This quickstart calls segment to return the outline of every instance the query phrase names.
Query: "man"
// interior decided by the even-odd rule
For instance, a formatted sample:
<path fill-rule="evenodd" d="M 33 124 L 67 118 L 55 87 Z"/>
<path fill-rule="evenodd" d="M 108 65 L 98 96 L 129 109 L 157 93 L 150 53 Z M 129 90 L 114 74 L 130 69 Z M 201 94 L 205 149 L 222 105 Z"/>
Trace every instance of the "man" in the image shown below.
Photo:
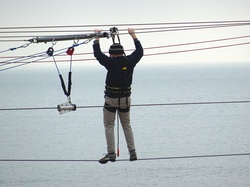
<path fill-rule="evenodd" d="M 117 111 L 121 122 L 130 156 L 130 161 L 137 160 L 137 156 L 135 150 L 134 138 L 132 129 L 130 123 L 130 107 L 131 101 L 130 97 L 131 93 L 131 88 L 133 72 L 135 66 L 140 60 L 143 55 L 143 49 L 137 37 L 133 28 L 128 28 L 128 32 L 132 38 L 134 42 L 136 50 L 130 55 L 126 56 L 124 52 L 123 46 L 118 43 L 111 44 L 109 51 L 110 56 L 103 54 L 100 48 L 99 38 L 97 36 L 93 45 L 94 55 L 101 65 L 103 65 L 107 70 L 106 82 L 105 91 L 105 102 L 103 110 L 103 120 L 105 129 L 105 133 L 107 146 L 107 153 L 105 157 L 99 160 L 100 163 L 104 164 L 109 161 L 114 162 L 116 161 L 115 144 L 114 130 L 116 113 Z M 100 32 L 100 30 L 95 30 L 95 32 Z"/>

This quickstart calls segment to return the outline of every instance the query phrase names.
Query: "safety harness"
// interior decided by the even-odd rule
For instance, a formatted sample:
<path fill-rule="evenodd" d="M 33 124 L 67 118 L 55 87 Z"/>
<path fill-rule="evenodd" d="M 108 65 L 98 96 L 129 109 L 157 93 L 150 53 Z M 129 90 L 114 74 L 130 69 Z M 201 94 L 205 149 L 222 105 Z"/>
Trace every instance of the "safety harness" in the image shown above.
<path fill-rule="evenodd" d="M 130 70 L 127 58 L 124 58 L 123 61 L 119 62 L 119 64 L 117 64 L 117 69 L 116 69 L 121 76 L 119 77 L 121 82 L 121 87 L 114 87 L 107 85 L 105 87 L 105 94 L 113 96 L 114 98 L 118 98 L 118 106 L 116 107 L 110 107 L 106 102 L 104 108 L 111 112 L 116 112 L 117 108 L 119 112 L 127 112 L 131 109 L 130 108 L 128 101 L 128 97 L 130 96 L 131 92 L 131 88 L 128 84 L 127 78 Z M 114 44 L 118 42 L 115 42 L 115 36 L 117 37 L 119 45 L 120 44 L 122 43 L 120 41 L 118 29 L 115 27 L 111 28 L 110 27 L 110 32 L 114 34 L 112 35 L 111 35 L 113 43 Z M 126 98 L 126 108 L 122 108 L 121 105 L 121 98 L 124 97 Z M 124 55 L 126 56 L 125 52 Z"/>

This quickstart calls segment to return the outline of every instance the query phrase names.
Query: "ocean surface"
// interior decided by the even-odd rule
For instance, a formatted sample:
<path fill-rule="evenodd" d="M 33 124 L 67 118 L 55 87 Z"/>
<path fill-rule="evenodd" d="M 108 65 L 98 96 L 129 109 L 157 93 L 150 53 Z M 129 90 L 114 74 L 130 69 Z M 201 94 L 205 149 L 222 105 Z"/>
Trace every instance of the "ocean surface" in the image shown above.
<path fill-rule="evenodd" d="M 156 187 L 195 187 L 245 187 L 250 186 L 250 156 L 213 157 L 197 158 L 176 158 L 187 156 L 233 154 L 250 153 L 250 103 L 191 105 L 186 104 L 176 105 L 131 106 L 131 122 L 134 132 L 136 147 L 139 160 L 134 162 L 123 161 L 129 157 L 121 127 L 120 130 L 120 156 L 115 163 L 109 163 L 102 165 L 97 162 L 106 152 L 106 147 L 102 117 L 103 93 L 106 70 L 96 63 L 79 63 L 73 65 L 73 81 L 71 99 L 74 104 L 83 107 L 62 115 L 55 109 L 9 110 L 0 110 L 0 159 L 16 159 L 20 161 L 0 161 L 0 187 L 94 187 L 98 186 L 105 187 Z M 135 70 L 132 88 L 132 105 L 180 103 L 243 101 L 250 101 L 250 63 L 233 62 L 235 63 L 209 63 L 167 64 L 154 63 L 138 64 Z M 54 107 L 67 101 L 61 87 L 57 72 L 53 64 L 32 64 L 22 67 L 0 72 L 0 109 L 19 108 L 35 108 Z M 60 64 L 59 67 L 64 78 L 67 83 L 68 64 Z M 162 159 L 142 160 L 148 158 L 168 158 L 173 157 L 172 159 Z M 44 161 L 26 161 L 28 160 L 46 160 Z"/>

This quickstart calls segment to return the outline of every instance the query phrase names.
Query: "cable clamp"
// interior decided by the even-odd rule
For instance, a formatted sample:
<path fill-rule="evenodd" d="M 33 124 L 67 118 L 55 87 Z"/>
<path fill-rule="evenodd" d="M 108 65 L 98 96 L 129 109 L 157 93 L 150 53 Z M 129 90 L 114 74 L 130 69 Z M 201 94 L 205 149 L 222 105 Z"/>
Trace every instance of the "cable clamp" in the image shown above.
<path fill-rule="evenodd" d="M 29 47 L 28 46 L 32 43 L 25 43 L 27 44 L 23 44 L 22 47 L 23 48 Z"/>
<path fill-rule="evenodd" d="M 72 111 L 75 111 L 77 107 L 76 106 L 75 104 L 72 104 L 70 100 L 68 102 L 64 103 L 61 104 L 57 106 L 57 108 L 60 114 L 64 114 Z"/>

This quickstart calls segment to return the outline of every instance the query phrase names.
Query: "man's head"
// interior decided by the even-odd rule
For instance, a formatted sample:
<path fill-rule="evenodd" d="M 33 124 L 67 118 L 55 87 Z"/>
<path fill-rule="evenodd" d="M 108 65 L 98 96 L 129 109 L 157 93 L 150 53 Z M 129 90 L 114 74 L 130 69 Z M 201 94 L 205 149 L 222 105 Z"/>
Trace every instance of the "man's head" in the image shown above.
<path fill-rule="evenodd" d="M 124 54 L 124 50 L 122 45 L 118 43 L 115 43 L 111 45 L 109 49 L 109 54 L 112 55 L 123 55 Z"/>

